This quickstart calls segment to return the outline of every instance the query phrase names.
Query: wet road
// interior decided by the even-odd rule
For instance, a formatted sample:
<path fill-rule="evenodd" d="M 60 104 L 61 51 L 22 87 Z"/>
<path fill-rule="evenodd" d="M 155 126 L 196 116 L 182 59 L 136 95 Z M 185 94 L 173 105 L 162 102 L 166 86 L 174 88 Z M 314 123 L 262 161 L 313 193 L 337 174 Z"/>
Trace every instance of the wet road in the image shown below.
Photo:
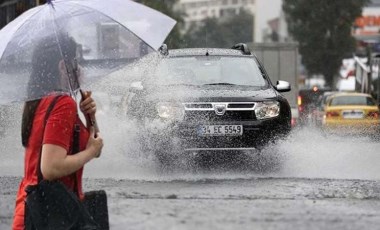
<path fill-rule="evenodd" d="M 380 225 L 380 183 L 376 181 L 356 180 L 346 180 L 287 178 L 244 177 L 231 179 L 220 179 L 214 178 L 204 179 L 155 181 L 137 180 L 89 179 L 84 182 L 86 190 L 106 189 L 108 195 L 111 229 L 254 229 L 378 229 Z M 0 182 L 1 187 L 0 202 L 0 229 L 9 229 L 14 197 L 19 179 L 15 177 L 1 177 Z"/>
<path fill-rule="evenodd" d="M 101 157 L 86 166 L 84 187 L 85 191 L 103 189 L 108 193 L 109 210 L 111 229 L 337 229 L 379 229 L 380 223 L 380 144 L 364 138 L 340 138 L 323 136 L 315 129 L 310 127 L 294 131 L 287 139 L 263 151 L 263 156 L 269 156 L 269 162 L 277 162 L 276 167 L 267 167 L 266 162 L 256 161 L 263 158 L 254 154 L 248 158 L 229 164 L 217 164 L 207 169 L 177 166 L 175 170 L 162 173 L 157 170 L 157 164 L 151 156 L 140 152 L 135 137 L 134 123 L 121 122 L 115 117 L 99 113 L 98 119 L 106 144 Z M 13 122 L 7 122 L 5 132 L 0 135 L 0 150 L 2 157 L 0 164 L 0 229 L 10 229 L 15 196 L 22 173 L 23 155 L 19 135 L 19 117 L 15 116 Z"/>

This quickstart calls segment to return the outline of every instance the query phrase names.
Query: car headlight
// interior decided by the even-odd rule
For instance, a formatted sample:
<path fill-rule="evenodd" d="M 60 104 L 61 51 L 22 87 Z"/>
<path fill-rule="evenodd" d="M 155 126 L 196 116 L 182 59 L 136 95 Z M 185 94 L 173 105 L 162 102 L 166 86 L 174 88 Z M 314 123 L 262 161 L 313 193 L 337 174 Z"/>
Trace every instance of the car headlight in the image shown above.
<path fill-rule="evenodd" d="M 181 104 L 169 103 L 158 103 L 156 107 L 157 112 L 159 117 L 167 119 L 176 120 L 182 120 L 184 116 L 184 108 Z"/>
<path fill-rule="evenodd" d="M 260 120 L 263 119 L 271 118 L 276 117 L 279 115 L 280 111 L 280 106 L 278 101 L 263 101 L 265 102 L 260 102 L 256 103 L 255 110 L 255 112 L 256 118 Z"/>

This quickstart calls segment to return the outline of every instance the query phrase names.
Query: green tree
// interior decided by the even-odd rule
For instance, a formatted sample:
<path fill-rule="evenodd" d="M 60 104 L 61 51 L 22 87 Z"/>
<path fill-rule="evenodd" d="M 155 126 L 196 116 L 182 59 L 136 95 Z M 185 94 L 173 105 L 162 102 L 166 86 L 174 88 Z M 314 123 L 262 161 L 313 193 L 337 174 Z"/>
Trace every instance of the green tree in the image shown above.
<path fill-rule="evenodd" d="M 226 18 L 223 20 L 215 18 L 207 18 L 201 22 L 201 26 L 193 25 L 190 28 L 184 36 L 184 47 L 206 47 L 225 48 L 230 47 L 236 43 L 245 42 L 252 42 L 253 26 L 253 16 L 249 12 L 241 10 L 240 14 Z"/>
<path fill-rule="evenodd" d="M 230 47 L 234 44 L 243 42 L 244 43 L 252 42 L 253 40 L 253 15 L 247 11 L 243 10 L 241 10 L 239 14 L 234 17 L 230 18 L 231 19 L 226 21 L 221 25 L 224 27 L 224 31 L 226 31 L 226 38 L 227 44 L 224 46 Z"/>
<path fill-rule="evenodd" d="M 355 19 L 361 15 L 363 6 L 368 3 L 368 0 L 284 0 L 282 6 L 285 13 L 289 32 L 299 44 L 299 51 L 302 57 L 302 62 L 305 66 L 309 74 L 322 74 L 325 78 L 327 85 L 332 86 L 334 77 L 337 73 L 346 54 L 354 52 L 355 48 L 355 40 L 351 35 L 351 30 Z"/>
<path fill-rule="evenodd" d="M 186 47 L 220 47 L 221 44 L 225 44 L 226 42 L 225 35 L 224 37 L 223 27 L 221 27 L 216 18 L 208 18 L 204 20 L 203 19 L 201 27 L 195 24 L 191 25 L 191 26 L 187 33 L 184 35 L 185 39 L 185 44 L 182 44 Z"/>
<path fill-rule="evenodd" d="M 174 12 L 173 7 L 178 0 L 136 0 L 136 1 L 154 9 L 176 20 L 178 22 L 177 23 L 168 36 L 164 42 L 165 43 L 171 48 L 180 48 L 182 43 L 182 36 L 180 32 L 180 28 L 183 24 L 183 15 L 179 12 Z"/>

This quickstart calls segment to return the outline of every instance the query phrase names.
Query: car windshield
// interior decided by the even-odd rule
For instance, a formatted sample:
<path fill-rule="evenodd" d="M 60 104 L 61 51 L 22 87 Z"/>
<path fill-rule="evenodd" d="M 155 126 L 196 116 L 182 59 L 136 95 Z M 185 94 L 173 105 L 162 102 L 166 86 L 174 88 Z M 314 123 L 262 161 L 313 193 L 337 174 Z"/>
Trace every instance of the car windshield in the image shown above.
<path fill-rule="evenodd" d="M 334 97 L 331 101 L 330 105 L 332 106 L 351 105 L 366 105 L 371 106 L 375 105 L 375 101 L 372 98 L 364 96 L 341 96 L 337 97 Z"/>
<path fill-rule="evenodd" d="M 151 82 L 158 85 L 171 85 L 175 84 L 196 85 L 238 85 L 264 87 L 268 84 L 259 68 L 257 63 L 253 58 L 233 57 L 208 57 L 204 56 L 200 57 L 183 57 L 167 58 L 162 60 L 156 70 L 152 75 Z"/>

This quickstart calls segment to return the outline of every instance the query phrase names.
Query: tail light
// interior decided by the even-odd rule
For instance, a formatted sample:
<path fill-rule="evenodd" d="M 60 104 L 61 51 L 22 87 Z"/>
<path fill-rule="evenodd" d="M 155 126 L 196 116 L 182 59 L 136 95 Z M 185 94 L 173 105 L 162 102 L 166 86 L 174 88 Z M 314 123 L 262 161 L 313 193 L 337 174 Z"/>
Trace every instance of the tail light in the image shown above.
<path fill-rule="evenodd" d="M 297 105 L 300 106 L 302 105 L 302 98 L 303 97 L 299 96 L 297 98 Z"/>
<path fill-rule="evenodd" d="M 379 118 L 379 112 L 377 111 L 373 112 L 369 112 L 367 116 L 371 118 L 372 118 L 376 119 Z"/>
<path fill-rule="evenodd" d="M 303 110 L 302 101 L 302 97 L 300 96 L 298 96 L 297 99 L 298 110 L 300 113 L 303 112 L 304 108 Z"/>
<path fill-rule="evenodd" d="M 334 111 L 330 111 L 326 113 L 326 117 L 338 117 L 339 115 L 339 113 Z"/>
<path fill-rule="evenodd" d="M 291 120 L 291 127 L 295 127 L 296 125 L 296 118 L 293 117 Z"/>

